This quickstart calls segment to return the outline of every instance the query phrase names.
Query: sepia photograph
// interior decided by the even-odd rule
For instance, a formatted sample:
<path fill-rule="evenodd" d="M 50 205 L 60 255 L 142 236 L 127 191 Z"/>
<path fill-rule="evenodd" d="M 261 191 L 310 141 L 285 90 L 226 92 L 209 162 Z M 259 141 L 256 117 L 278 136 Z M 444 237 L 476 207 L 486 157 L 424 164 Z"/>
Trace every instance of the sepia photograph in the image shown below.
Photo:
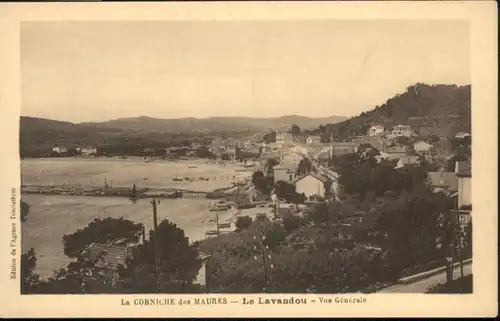
<path fill-rule="evenodd" d="M 482 315 L 493 312 L 497 257 L 494 242 L 497 230 L 495 139 L 497 113 L 491 74 L 496 73 L 491 34 L 495 25 L 486 5 L 467 3 L 415 4 L 405 3 L 363 4 L 367 10 L 359 12 L 353 4 L 271 5 L 250 3 L 202 4 L 187 8 L 186 4 L 147 5 L 73 4 L 47 16 L 51 6 L 5 6 L 13 19 L 0 14 L 0 27 L 7 31 L 0 39 L 7 49 L 0 56 L 4 72 L 0 84 L 5 150 L 1 155 L 5 210 L 3 294 L 13 298 L 4 312 L 27 316 L 259 316 L 402 316 L 414 313 L 444 315 Z M 76 294 L 81 302 L 77 307 L 69 300 Z M 34 308 L 21 313 L 23 305 Z"/>
<path fill-rule="evenodd" d="M 21 293 L 346 293 L 365 292 L 472 293 L 471 94 L 469 58 L 469 24 L 465 21 L 331 21 L 197 22 L 21 22 L 21 111 L 20 126 L 22 249 Z"/>

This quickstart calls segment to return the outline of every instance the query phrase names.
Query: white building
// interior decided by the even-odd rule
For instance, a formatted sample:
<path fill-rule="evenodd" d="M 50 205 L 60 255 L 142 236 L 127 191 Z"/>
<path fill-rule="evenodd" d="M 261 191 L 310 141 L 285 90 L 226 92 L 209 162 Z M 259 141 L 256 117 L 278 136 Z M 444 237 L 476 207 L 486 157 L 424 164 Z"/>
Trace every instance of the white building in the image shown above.
<path fill-rule="evenodd" d="M 317 145 L 321 144 L 321 137 L 319 136 L 309 136 L 306 140 L 306 144 L 309 145 Z"/>
<path fill-rule="evenodd" d="M 413 144 L 413 146 L 415 151 L 420 154 L 425 155 L 429 153 L 430 153 L 431 149 L 434 146 L 424 141 L 418 141 Z"/>
<path fill-rule="evenodd" d="M 58 153 L 64 153 L 68 151 L 68 149 L 64 147 L 55 145 L 52 149 L 53 152 Z"/>
<path fill-rule="evenodd" d="M 455 162 L 455 173 L 458 178 L 458 208 L 466 207 L 472 205 L 472 201 L 471 196 L 472 198 L 471 187 L 471 161 L 465 161 L 461 162 Z"/>
<path fill-rule="evenodd" d="M 195 280 L 194 283 L 202 286 L 206 286 L 208 282 L 207 267 L 207 262 L 211 257 L 212 256 L 204 253 L 199 253 L 199 258 L 201 262 L 202 263 Z"/>
<path fill-rule="evenodd" d="M 288 182 L 292 181 L 295 177 L 295 173 L 294 170 L 286 166 L 279 164 L 273 168 L 274 172 L 274 182 L 283 181 Z"/>
<path fill-rule="evenodd" d="M 395 137 L 399 137 L 403 136 L 407 137 L 411 137 L 411 127 L 407 125 L 397 125 L 393 127 L 392 134 Z"/>
<path fill-rule="evenodd" d="M 368 136 L 377 136 L 383 134 L 385 129 L 384 126 L 380 125 L 375 125 L 371 127 L 370 128 L 368 132 Z"/>
<path fill-rule="evenodd" d="M 292 183 L 295 187 L 296 192 L 300 194 L 304 193 L 308 200 L 311 196 L 318 195 L 321 197 L 325 197 L 326 190 L 325 189 L 325 184 L 327 181 L 327 179 L 321 176 L 311 173 L 306 174 L 306 175 L 299 177 L 292 181 Z"/>
<path fill-rule="evenodd" d="M 80 148 L 80 152 L 82 156 L 91 156 L 97 154 L 97 148 L 90 147 Z"/>
<path fill-rule="evenodd" d="M 463 139 L 467 137 L 471 136 L 471 134 L 463 132 L 459 132 L 461 133 L 457 133 L 455 136 L 456 139 Z"/>

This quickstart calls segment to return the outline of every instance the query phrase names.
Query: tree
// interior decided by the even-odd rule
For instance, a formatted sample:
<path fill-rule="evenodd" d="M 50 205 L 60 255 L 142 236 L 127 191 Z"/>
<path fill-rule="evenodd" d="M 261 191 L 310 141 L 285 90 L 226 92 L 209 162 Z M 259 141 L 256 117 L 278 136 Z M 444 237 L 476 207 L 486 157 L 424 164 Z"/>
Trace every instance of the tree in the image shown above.
<path fill-rule="evenodd" d="M 25 222 L 27 218 L 29 212 L 30 206 L 25 201 L 24 203 L 21 199 L 21 210 L 20 208 L 21 216 L 21 222 Z"/>
<path fill-rule="evenodd" d="M 448 224 L 439 224 L 440 217 L 448 217 L 453 205 L 450 199 L 444 195 L 440 194 L 435 194 L 430 191 L 422 191 L 417 195 L 408 199 L 402 199 L 387 205 L 387 208 L 383 209 L 380 218 L 374 231 L 379 231 L 381 235 L 385 235 L 385 238 L 381 239 L 380 245 L 389 250 L 391 254 L 391 264 L 396 271 L 419 264 L 424 264 L 445 256 L 447 248 L 438 246 L 439 240 L 445 238 L 444 244 L 449 244 L 450 236 L 442 234 L 449 232 Z"/>
<path fill-rule="evenodd" d="M 297 175 L 304 175 L 310 172 L 312 168 L 312 163 L 309 158 L 305 157 L 302 159 L 301 159 L 298 165 L 296 172 Z"/>
<path fill-rule="evenodd" d="M 132 258 L 127 261 L 125 269 L 121 271 L 121 277 L 128 280 L 127 288 L 134 293 L 147 293 L 156 288 L 156 283 L 158 280 L 160 292 L 184 292 L 191 287 L 196 276 L 201 266 L 201 262 L 198 258 L 198 251 L 196 247 L 189 244 L 189 239 L 185 236 L 184 231 L 166 219 L 160 223 L 155 231 L 151 230 L 149 239 L 142 244 L 135 246 L 132 250 Z M 156 268 L 156 259 L 158 260 L 158 271 Z"/>
<path fill-rule="evenodd" d="M 291 184 L 287 182 L 281 180 L 276 182 L 275 186 L 275 190 L 278 197 L 279 198 L 283 198 L 287 200 L 290 198 L 294 197 L 296 193 L 294 185 Z"/>
<path fill-rule="evenodd" d="M 104 293 L 126 293 L 122 286 L 124 280 L 119 280 L 117 272 L 106 266 L 101 266 L 96 263 L 102 258 L 102 256 L 92 257 L 88 251 L 84 251 L 76 260 L 71 262 L 65 267 L 54 272 L 54 275 L 47 280 L 40 283 L 36 293 L 59 294 L 83 294 L 87 293 L 91 294 Z"/>
<path fill-rule="evenodd" d="M 276 132 L 274 131 L 272 132 L 271 132 L 265 135 L 263 141 L 267 144 L 276 142 Z"/>
<path fill-rule="evenodd" d="M 137 242 L 142 234 L 143 228 L 142 224 L 133 222 L 133 221 L 122 218 L 108 218 L 104 219 L 95 219 L 83 229 L 79 229 L 75 233 L 63 236 L 64 251 L 65 255 L 71 258 L 76 258 L 93 243 L 107 243 L 122 239 L 127 243 L 133 243 Z"/>
<path fill-rule="evenodd" d="M 24 294 L 36 293 L 37 288 L 40 283 L 40 279 L 39 275 L 35 272 L 37 259 L 36 258 L 36 254 L 33 248 L 32 248 L 27 252 L 23 254 L 22 253 L 20 266 L 21 270 L 21 293 Z"/>
<path fill-rule="evenodd" d="M 327 179 L 327 180 L 323 182 L 323 186 L 325 191 L 325 198 L 327 198 L 333 196 L 332 193 L 332 189 L 333 181 L 331 179 Z"/>
<path fill-rule="evenodd" d="M 308 215 L 308 220 L 318 226 L 323 225 L 327 225 L 335 222 L 335 203 L 320 203 L 315 205 L 310 211 Z"/>
<path fill-rule="evenodd" d="M 278 165 L 278 161 L 277 160 L 273 158 L 269 158 L 267 161 L 266 166 L 268 170 L 268 171 L 277 165 Z"/>
<path fill-rule="evenodd" d="M 196 156 L 200 158 L 212 158 L 213 156 L 213 155 L 207 146 L 202 146 L 196 150 Z"/>
<path fill-rule="evenodd" d="M 252 174 L 252 182 L 258 192 L 266 195 L 270 193 L 272 186 L 272 181 L 266 177 L 262 171 L 257 171 Z"/>
<path fill-rule="evenodd" d="M 283 219 L 283 226 L 285 230 L 289 233 L 290 233 L 296 230 L 302 226 L 303 226 L 305 222 L 304 219 L 298 216 L 290 216 Z"/>
<path fill-rule="evenodd" d="M 465 245 L 464 253 L 466 258 L 468 258 L 472 257 L 473 242 L 472 231 L 472 219 L 467 225 L 465 229 L 464 241 Z"/>
<path fill-rule="evenodd" d="M 291 129 L 291 134 L 294 136 L 300 135 L 301 131 L 300 127 L 296 124 L 292 124 Z"/>
<path fill-rule="evenodd" d="M 236 231 L 242 231 L 247 229 L 251 226 L 252 222 L 252 218 L 249 216 L 240 216 L 242 217 L 238 217 L 235 224 L 236 228 Z"/>

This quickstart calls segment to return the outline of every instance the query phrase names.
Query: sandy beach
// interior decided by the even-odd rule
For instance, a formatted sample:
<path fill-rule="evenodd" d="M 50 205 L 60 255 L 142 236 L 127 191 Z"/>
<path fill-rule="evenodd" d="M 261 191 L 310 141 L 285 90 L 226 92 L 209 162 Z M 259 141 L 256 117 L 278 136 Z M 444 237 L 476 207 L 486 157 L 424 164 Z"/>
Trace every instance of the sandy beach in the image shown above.
<path fill-rule="evenodd" d="M 138 158 L 124 160 L 120 159 L 98 158 L 58 158 L 53 159 L 27 159 L 21 161 L 22 180 L 23 184 L 30 185 L 63 186 L 102 187 L 106 184 L 115 187 L 122 187 L 131 188 L 135 183 L 137 187 L 160 188 L 171 188 L 201 191 L 211 191 L 231 186 L 234 181 L 239 181 L 251 176 L 252 171 L 241 171 L 242 167 L 235 164 L 228 163 L 220 164 L 204 160 L 174 161 L 159 161 L 147 162 Z"/>

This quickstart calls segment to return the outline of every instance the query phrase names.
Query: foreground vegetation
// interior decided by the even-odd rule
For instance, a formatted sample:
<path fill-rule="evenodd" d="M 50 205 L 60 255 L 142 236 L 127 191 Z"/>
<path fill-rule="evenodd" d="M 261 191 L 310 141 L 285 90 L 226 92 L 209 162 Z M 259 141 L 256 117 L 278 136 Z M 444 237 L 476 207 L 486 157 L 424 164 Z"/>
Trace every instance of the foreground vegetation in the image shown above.
<path fill-rule="evenodd" d="M 443 294 L 473 294 L 473 275 L 469 275 L 452 281 L 448 283 L 440 284 L 433 286 L 428 289 L 426 293 Z"/>

